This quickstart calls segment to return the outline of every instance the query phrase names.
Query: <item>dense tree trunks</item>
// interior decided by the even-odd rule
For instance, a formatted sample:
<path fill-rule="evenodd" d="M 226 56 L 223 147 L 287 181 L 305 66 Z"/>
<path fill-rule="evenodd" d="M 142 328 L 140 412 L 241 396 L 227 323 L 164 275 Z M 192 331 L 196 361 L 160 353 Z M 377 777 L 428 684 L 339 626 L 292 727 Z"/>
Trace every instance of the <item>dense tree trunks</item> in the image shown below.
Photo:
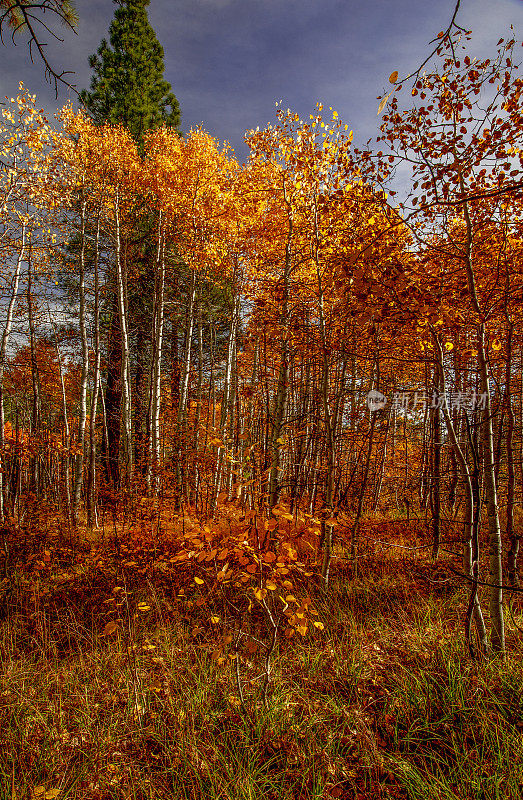
<path fill-rule="evenodd" d="M 364 508 L 364 504 L 370 472 L 374 442 L 374 436 L 378 411 L 369 407 L 369 425 L 368 432 L 367 451 L 357 501 L 356 513 L 351 528 L 351 556 L 356 559 L 357 555 L 360 524 Z M 372 369 L 368 386 L 369 393 L 373 388 L 375 383 L 377 392 L 380 390 L 380 361 L 379 344 L 376 337 L 375 344 L 375 351 Z"/>
<path fill-rule="evenodd" d="M 463 522 L 463 566 L 465 574 L 471 578 L 472 584 L 466 627 L 466 638 L 473 653 L 470 637 L 469 623 L 472 619 L 475 624 L 480 650 L 485 655 L 488 651 L 487 633 L 478 595 L 479 559 L 479 516 L 480 506 L 477 495 L 477 485 L 478 465 L 476 453 L 474 456 L 474 474 L 472 475 L 462 448 L 459 443 L 455 427 L 448 407 L 447 392 L 443 359 L 443 352 L 436 332 L 432 330 L 437 356 L 436 371 L 437 375 L 436 380 L 440 390 L 442 399 L 441 408 L 447 431 L 456 458 L 456 462 L 460 467 L 465 496 L 465 510 Z"/>
<path fill-rule="evenodd" d="M 290 279 L 292 267 L 292 257 L 294 222 L 292 207 L 287 195 L 287 189 L 284 184 L 283 191 L 283 199 L 286 207 L 287 225 L 283 272 L 281 278 L 281 311 L 279 316 L 280 336 L 279 370 L 277 386 L 270 414 L 268 449 L 268 456 L 270 465 L 267 492 L 269 510 L 278 504 L 282 439 L 288 396 L 289 366 L 290 351 L 289 334 L 289 299 Z"/>
<path fill-rule="evenodd" d="M 330 362 L 331 343 L 328 339 L 325 315 L 325 305 L 323 279 L 319 253 L 320 243 L 318 224 L 318 216 L 317 199 L 315 196 L 314 209 L 314 257 L 317 286 L 317 306 L 322 357 L 321 378 L 321 398 L 323 410 L 324 438 L 326 461 L 325 465 L 324 508 L 321 537 L 323 545 L 323 556 L 321 574 L 324 588 L 328 587 L 333 540 L 333 534 L 334 526 L 332 522 L 334 494 L 335 444 L 335 432 L 336 418 L 331 415 L 329 390 L 331 381 Z"/>
<path fill-rule="evenodd" d="M 190 382 L 195 305 L 197 290 L 197 276 L 195 271 L 191 271 L 186 313 L 183 358 L 180 379 L 180 390 L 176 421 L 176 436 L 175 465 L 177 492 L 178 496 L 177 503 L 179 503 L 182 497 L 187 495 L 187 468 L 188 424 L 189 382 Z"/>
<path fill-rule="evenodd" d="M 122 395 L 121 387 L 122 355 L 121 333 L 118 312 L 117 295 L 115 291 L 112 295 L 110 328 L 107 349 L 107 371 L 104 403 L 106 424 L 106 436 L 104 440 L 104 457 L 105 477 L 108 484 L 115 488 L 120 486 L 120 468 L 119 463 L 121 431 L 121 419 L 120 414 Z"/>
<path fill-rule="evenodd" d="M 471 68 L 460 84 L 451 58 L 444 68 L 455 80 L 425 75 L 423 93 L 435 95 L 436 122 L 398 110 L 399 95 L 389 100 L 382 131 L 392 150 L 388 158 L 353 149 L 340 121 L 312 115 L 311 124 L 280 108 L 277 124 L 248 135 L 253 157 L 243 168 L 200 130 L 181 138 L 161 125 L 140 138 L 138 148 L 123 127 L 95 127 L 86 117 L 65 112 L 62 131 L 27 137 L 27 163 L 39 169 L 0 172 L 0 193 L 4 198 L 15 181 L 32 181 L 4 211 L 0 240 L 5 269 L 0 356 L 0 518 L 14 508 L 31 525 L 42 512 L 82 527 L 85 506 L 88 529 L 97 527 L 97 493 L 111 507 L 115 531 L 156 530 L 158 547 L 167 524 L 189 539 L 199 526 L 206 532 L 195 546 L 217 551 L 197 568 L 210 571 L 223 560 L 224 583 L 233 591 L 256 581 L 260 589 L 274 567 L 278 584 L 286 555 L 328 587 L 333 547 L 358 549 L 358 538 L 389 515 L 388 546 L 413 558 L 428 551 L 442 562 L 463 555 L 462 585 L 470 589 L 465 631 L 471 653 L 504 652 L 502 526 L 508 549 L 508 581 L 516 584 L 523 474 L 521 440 L 523 381 L 518 327 L 523 298 L 518 196 L 505 192 L 498 153 L 485 136 L 457 127 L 461 103 L 446 103 L 451 96 L 473 99 L 483 84 Z M 420 197 L 412 200 L 413 226 L 401 219 L 407 208 L 388 199 L 382 190 L 401 150 L 412 155 Z M 244 533 L 252 548 L 272 551 L 236 576 Z M 519 113 L 519 94 L 508 88 L 509 75 L 497 90 L 510 99 L 502 132 Z M 477 151 L 497 167 L 485 179 L 467 154 Z M 24 128 L 26 96 L 12 125 L 4 114 L 6 137 Z M 522 115 L 506 156 L 516 158 L 523 125 Z M 378 410 L 368 390 L 382 391 L 387 401 Z M 21 208 L 32 234 L 20 237 Z M 224 534 L 227 541 L 219 551 L 211 540 Z M 424 524 L 433 542 L 418 542 Z M 39 316 L 48 303 L 52 325 Z M 463 554 L 455 544 L 463 525 Z"/>
<path fill-rule="evenodd" d="M 236 293 L 233 300 L 232 313 L 230 323 L 225 366 L 225 371 L 220 409 L 220 416 L 218 426 L 218 441 L 216 459 L 216 465 L 211 506 L 213 514 L 216 507 L 217 498 L 222 484 L 224 461 L 231 438 L 227 436 L 227 423 L 234 405 L 236 358 L 236 345 L 237 327 L 239 319 L 239 298 Z"/>
<path fill-rule="evenodd" d="M 0 523 L 4 517 L 8 486 L 4 481 L 4 476 L 6 468 L 5 457 L 5 413 L 3 387 L 7 350 L 13 322 L 13 316 L 18 296 L 18 291 L 20 280 L 22 263 L 24 262 L 26 250 L 26 225 L 22 224 L 21 232 L 20 247 L 17 257 L 12 281 L 12 285 L 5 323 L 0 346 Z"/>
<path fill-rule="evenodd" d="M 374 514 L 377 513 L 383 482 L 385 467 L 387 460 L 387 445 L 389 433 L 391 425 L 391 409 L 389 408 L 387 412 L 385 427 L 384 437 L 382 445 L 380 449 L 381 454 L 376 473 L 374 496 L 372 509 Z"/>

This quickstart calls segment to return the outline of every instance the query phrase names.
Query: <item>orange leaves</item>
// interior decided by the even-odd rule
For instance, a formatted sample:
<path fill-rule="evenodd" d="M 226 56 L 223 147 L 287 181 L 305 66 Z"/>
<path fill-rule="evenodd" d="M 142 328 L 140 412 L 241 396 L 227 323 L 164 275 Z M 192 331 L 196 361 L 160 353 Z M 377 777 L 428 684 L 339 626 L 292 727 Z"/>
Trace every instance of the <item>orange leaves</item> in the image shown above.
<path fill-rule="evenodd" d="M 62 789 L 58 788 L 52 788 L 46 790 L 45 786 L 41 785 L 34 788 L 32 792 L 32 797 L 37 798 L 40 800 L 54 800 L 59 797 L 62 793 Z"/>
<path fill-rule="evenodd" d="M 175 240 L 177 248 L 191 267 L 199 271 L 208 268 L 211 273 L 221 268 L 228 257 L 227 239 L 231 233 L 231 227 L 236 232 L 241 221 L 238 217 L 237 198 L 232 190 L 238 170 L 238 164 L 228 155 L 226 147 L 220 151 L 217 141 L 201 129 L 192 130 L 183 140 L 171 129 L 162 128 L 148 134 L 145 141 L 146 161 L 146 173 L 143 179 L 151 192 L 154 204 L 163 210 L 169 225 L 169 236 Z"/>
<path fill-rule="evenodd" d="M 109 636 L 115 633 L 118 627 L 116 622 L 112 621 L 111 621 L 106 624 L 104 628 L 103 633 L 105 636 Z"/>

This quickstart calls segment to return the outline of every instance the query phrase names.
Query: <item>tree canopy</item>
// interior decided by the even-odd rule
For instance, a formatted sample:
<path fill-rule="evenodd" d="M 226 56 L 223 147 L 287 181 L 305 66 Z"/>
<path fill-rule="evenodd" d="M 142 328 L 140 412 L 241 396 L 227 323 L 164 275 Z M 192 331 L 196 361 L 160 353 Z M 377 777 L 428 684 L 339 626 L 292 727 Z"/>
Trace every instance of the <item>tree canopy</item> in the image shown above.
<path fill-rule="evenodd" d="M 109 42 L 104 39 L 95 55 L 91 56 L 89 61 L 94 73 L 89 91 L 83 90 L 79 97 L 96 123 L 122 124 L 129 130 L 136 141 L 141 142 L 146 131 L 155 129 L 163 125 L 178 128 L 180 121 L 180 110 L 177 100 L 164 76 L 164 52 L 148 20 L 147 11 L 149 0 L 114 0 L 117 6 L 109 33 Z"/>

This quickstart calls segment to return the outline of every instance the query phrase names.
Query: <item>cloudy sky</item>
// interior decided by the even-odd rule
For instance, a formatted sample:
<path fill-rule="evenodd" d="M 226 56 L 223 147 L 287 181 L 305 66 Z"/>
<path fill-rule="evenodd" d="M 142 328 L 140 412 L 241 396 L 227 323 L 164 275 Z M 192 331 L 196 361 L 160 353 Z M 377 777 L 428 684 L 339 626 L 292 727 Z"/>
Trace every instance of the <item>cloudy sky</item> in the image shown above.
<path fill-rule="evenodd" d="M 200 123 L 213 135 L 232 144 L 240 161 L 247 155 L 242 136 L 246 130 L 273 121 L 276 100 L 308 117 L 318 100 L 336 109 L 361 141 L 375 135 L 378 123 L 376 97 L 387 85 L 388 75 L 395 69 L 402 75 L 418 65 L 429 52 L 429 41 L 450 22 L 455 0 L 271 0 L 150 0 L 149 17 L 165 50 L 165 77 L 171 84 L 182 109 L 182 126 L 185 131 Z M 61 44 L 52 43 L 47 33 L 48 56 L 54 67 L 74 71 L 71 81 L 80 89 L 90 85 L 88 57 L 107 33 L 115 9 L 112 0 L 75 0 L 79 16 L 78 35 L 56 27 L 65 40 Z M 491 55 L 499 38 L 508 34 L 512 23 L 516 38 L 523 39 L 523 0 L 462 0 L 459 24 L 472 30 L 474 55 Z M 0 49 L 0 96 L 13 96 L 21 79 L 50 115 L 74 94 L 62 87 L 56 100 L 53 87 L 45 83 L 41 62 L 31 63 L 27 47 L 20 37 L 16 48 L 7 41 Z"/>

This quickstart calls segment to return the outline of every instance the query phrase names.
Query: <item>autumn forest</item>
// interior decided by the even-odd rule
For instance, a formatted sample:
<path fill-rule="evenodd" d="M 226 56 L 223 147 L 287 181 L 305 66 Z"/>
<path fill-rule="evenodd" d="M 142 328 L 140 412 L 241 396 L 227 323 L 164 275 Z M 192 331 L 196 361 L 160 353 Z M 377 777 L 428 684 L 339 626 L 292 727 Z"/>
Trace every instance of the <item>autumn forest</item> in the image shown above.
<path fill-rule="evenodd" d="M 450 29 L 438 40 L 432 64 L 402 80 L 395 71 L 380 102 L 376 141 L 355 145 L 357 123 L 319 104 L 306 119 L 279 105 L 272 125 L 245 133 L 250 155 L 245 164 L 202 128 L 185 133 L 163 124 L 135 137 L 124 124 L 100 123 L 68 104 L 50 121 L 25 86 L 1 110 L 0 549 L 2 631 L 0 797 L 151 798 L 477 798 L 520 797 L 522 782 L 520 541 L 523 525 L 523 375 L 522 80 L 517 68 L 519 42 L 503 38 L 490 59 L 468 57 L 469 35 Z"/>

